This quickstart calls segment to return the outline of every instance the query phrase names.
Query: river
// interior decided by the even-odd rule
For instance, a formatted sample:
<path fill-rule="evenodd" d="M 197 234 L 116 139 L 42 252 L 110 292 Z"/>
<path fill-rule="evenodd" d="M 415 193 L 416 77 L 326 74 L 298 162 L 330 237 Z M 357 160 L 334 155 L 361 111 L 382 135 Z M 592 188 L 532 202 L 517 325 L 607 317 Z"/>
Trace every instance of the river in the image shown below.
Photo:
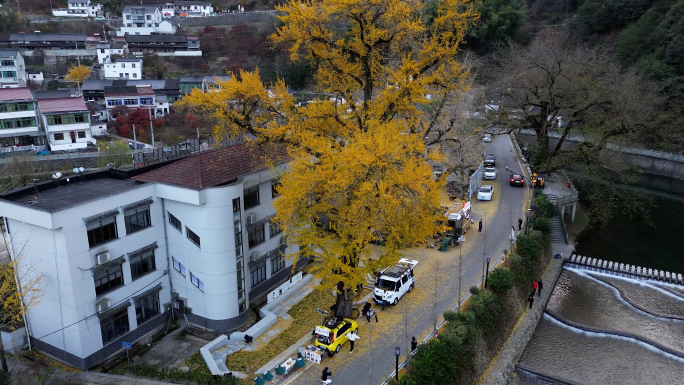
<path fill-rule="evenodd" d="M 642 187 L 641 191 L 645 192 L 653 197 L 653 206 L 646 217 L 639 215 L 632 216 L 624 211 L 629 208 L 622 205 L 607 223 L 592 223 L 578 238 L 576 244 L 576 254 L 590 257 L 684 274 L 684 258 L 682 250 L 684 243 L 678 243 L 684 233 L 684 181 L 662 177 L 649 175 L 642 177 L 638 184 Z"/>

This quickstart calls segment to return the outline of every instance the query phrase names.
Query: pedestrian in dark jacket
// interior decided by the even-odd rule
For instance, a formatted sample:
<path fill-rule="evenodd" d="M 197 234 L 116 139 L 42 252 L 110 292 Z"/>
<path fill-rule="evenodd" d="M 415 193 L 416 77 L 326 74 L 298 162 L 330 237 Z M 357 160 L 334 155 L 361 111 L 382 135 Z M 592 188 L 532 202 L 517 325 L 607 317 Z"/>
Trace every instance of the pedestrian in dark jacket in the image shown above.
<path fill-rule="evenodd" d="M 371 304 L 368 302 L 367 301 L 362 310 L 361 312 L 362 316 L 367 317 L 368 310 L 371 308 Z"/>
<path fill-rule="evenodd" d="M 538 282 L 535 280 L 533 283 L 533 290 L 532 295 L 534 295 L 538 288 Z"/>
<path fill-rule="evenodd" d="M 543 289 L 543 285 L 542 280 L 538 280 L 537 283 L 537 292 L 539 297 L 541 297 L 542 289 Z"/>
<path fill-rule="evenodd" d="M 321 376 L 322 384 L 324 385 L 329 384 L 333 381 L 327 378 L 330 376 L 332 376 L 332 374 L 328 369 L 328 367 L 325 367 L 322 373 L 322 378 Z"/>
<path fill-rule="evenodd" d="M 518 223 L 519 227 L 519 231 L 521 231 L 522 230 L 523 220 L 522 218 L 519 218 Z"/>
<path fill-rule="evenodd" d="M 534 300 L 534 291 L 533 294 L 532 292 L 528 298 L 529 304 L 530 306 L 530 310 L 532 308 Z"/>
<path fill-rule="evenodd" d="M 483 225 L 482 219 L 480 219 L 478 228 L 478 232 L 479 234 L 482 233 Z"/>
<path fill-rule="evenodd" d="M 417 342 L 415 338 L 415 336 L 413 336 L 411 342 L 411 352 L 413 353 L 417 348 L 418 343 Z"/>

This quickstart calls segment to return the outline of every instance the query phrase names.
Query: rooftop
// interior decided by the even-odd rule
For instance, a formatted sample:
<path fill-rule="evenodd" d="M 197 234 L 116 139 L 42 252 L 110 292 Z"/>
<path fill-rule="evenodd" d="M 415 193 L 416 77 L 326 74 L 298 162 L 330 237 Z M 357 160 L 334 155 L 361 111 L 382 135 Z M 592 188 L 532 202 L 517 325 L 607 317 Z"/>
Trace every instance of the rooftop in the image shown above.
<path fill-rule="evenodd" d="M 42 42 L 46 41 L 81 42 L 85 42 L 87 37 L 86 34 L 69 34 L 47 33 L 34 33 L 28 34 L 18 33 L 14 33 L 10 35 L 9 41 L 13 42 L 20 41 L 35 41 Z"/>
<path fill-rule="evenodd" d="M 273 145 L 257 145 L 252 142 L 202 152 L 160 168 L 132 178 L 140 182 L 168 184 L 196 190 L 222 185 L 235 182 L 241 176 L 267 169 L 274 165 L 281 164 L 289 160 L 285 147 Z"/>
<path fill-rule="evenodd" d="M 19 88 L 4 88 L 0 89 L 0 102 L 3 101 L 26 100 L 34 99 L 29 89 L 25 87 L 21 87 Z"/>
<path fill-rule="evenodd" d="M 179 78 L 180 83 L 202 83 L 204 78 L 204 76 L 200 75 L 191 75 L 189 76 L 180 76 L 180 80 Z"/>
<path fill-rule="evenodd" d="M 41 99 L 38 100 L 38 105 L 42 113 L 70 112 L 75 111 L 88 111 L 82 98 L 80 97 L 67 97 L 65 98 Z"/>
<path fill-rule="evenodd" d="M 27 186 L 0 194 L 0 199 L 36 209 L 53 213 L 80 205 L 88 202 L 113 196 L 122 192 L 143 186 L 131 179 L 114 179 L 108 171 L 101 171 L 90 174 L 83 174 L 83 176 L 64 176 L 58 181 L 52 181 L 40 183 L 35 186 Z M 69 183 L 65 180 L 69 178 Z"/>
<path fill-rule="evenodd" d="M 123 8 L 122 12 L 131 12 L 131 10 L 136 9 L 142 9 L 146 12 L 155 12 L 155 10 L 159 9 L 159 6 L 155 5 L 127 5 Z"/>
<path fill-rule="evenodd" d="M 142 58 L 128 57 L 122 57 L 116 59 L 116 62 L 142 62 Z"/>
<path fill-rule="evenodd" d="M 126 86 L 108 86 L 104 88 L 104 92 L 105 96 L 115 96 L 138 95 L 155 95 L 152 87 L 148 85 L 142 85 L 138 86 L 132 85 L 128 85 Z"/>
<path fill-rule="evenodd" d="M 180 0 L 176 0 L 174 3 L 174 5 L 190 5 L 207 6 L 211 6 L 211 2 L 194 1 Z"/>
<path fill-rule="evenodd" d="M 58 90 L 50 90 L 42 91 L 38 90 L 33 92 L 35 99 L 48 99 L 63 98 L 67 98 L 74 97 L 77 90 L 73 89 L 60 89 Z"/>
<path fill-rule="evenodd" d="M 126 35 L 125 38 L 127 43 L 137 43 L 141 44 L 150 43 L 187 43 L 187 38 L 183 35 Z"/>
<path fill-rule="evenodd" d="M 0 50 L 0 57 L 3 58 L 11 57 L 12 58 L 17 58 L 15 57 L 19 56 L 19 52 L 16 50 L 9 50 L 4 49 Z"/>

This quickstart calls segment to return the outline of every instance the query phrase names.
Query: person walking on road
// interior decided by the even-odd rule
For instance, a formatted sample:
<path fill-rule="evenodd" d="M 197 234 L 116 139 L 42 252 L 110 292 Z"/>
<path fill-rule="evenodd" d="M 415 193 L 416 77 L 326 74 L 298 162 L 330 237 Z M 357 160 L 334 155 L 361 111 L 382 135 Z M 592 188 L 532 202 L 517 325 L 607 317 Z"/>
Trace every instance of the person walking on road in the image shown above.
<path fill-rule="evenodd" d="M 482 219 L 480 219 L 478 229 L 478 234 L 481 234 L 482 233 L 483 225 Z"/>
<path fill-rule="evenodd" d="M 332 374 L 328 369 L 328 367 L 325 367 L 322 373 L 321 382 L 322 380 L 322 385 L 326 385 L 331 383 L 333 381 L 327 378 L 330 376 L 332 376 Z"/>
<path fill-rule="evenodd" d="M 534 295 L 538 288 L 538 284 L 537 280 L 534 280 L 533 284 L 533 288 L 532 295 Z"/>
<path fill-rule="evenodd" d="M 541 293 L 543 288 L 543 284 L 541 279 L 537 281 L 537 292 L 539 297 L 541 297 Z"/>
<path fill-rule="evenodd" d="M 534 300 L 534 292 L 532 292 L 529 296 L 528 298 L 530 309 L 532 308 Z"/>
<path fill-rule="evenodd" d="M 368 311 L 366 313 L 366 318 L 369 323 L 371 322 L 371 318 L 374 317 L 375 317 L 376 323 L 378 323 L 378 320 L 376 312 L 371 308 L 373 307 L 369 307 Z"/>
<path fill-rule="evenodd" d="M 350 343 L 350 352 L 348 353 L 352 353 L 354 350 L 354 344 L 356 340 L 360 338 L 355 332 L 356 331 L 352 331 L 347 334 L 347 337 Z"/>
<path fill-rule="evenodd" d="M 418 343 L 417 342 L 415 336 L 413 336 L 411 342 L 411 353 L 415 352 L 415 351 L 417 348 Z"/>
<path fill-rule="evenodd" d="M 517 231 L 522 231 L 523 220 L 524 219 L 520 218 L 518 220 L 519 230 Z"/>

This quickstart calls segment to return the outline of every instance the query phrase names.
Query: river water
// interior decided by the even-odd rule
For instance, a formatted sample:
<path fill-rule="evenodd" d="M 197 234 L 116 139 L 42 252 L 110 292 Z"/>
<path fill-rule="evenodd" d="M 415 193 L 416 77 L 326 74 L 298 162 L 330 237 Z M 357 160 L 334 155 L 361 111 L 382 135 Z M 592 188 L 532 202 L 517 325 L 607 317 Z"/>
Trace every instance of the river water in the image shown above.
<path fill-rule="evenodd" d="M 610 384 L 630 385 L 645 384 L 654 385 L 684 384 L 684 303 L 684 296 L 678 294 L 681 287 L 660 283 L 634 280 L 580 269 L 566 268 L 554 288 L 543 318 L 523 354 L 518 367 L 514 384 Z"/>
<path fill-rule="evenodd" d="M 646 217 L 640 215 L 632 216 L 625 206 L 618 206 L 614 216 L 606 223 L 594 223 L 579 236 L 576 243 L 576 254 L 590 257 L 684 274 L 684 258 L 683 254 L 684 244 L 678 242 L 684 232 L 684 181 L 651 175 L 644 175 L 637 185 L 646 188 L 640 191 L 653 194 L 653 206 Z"/>

